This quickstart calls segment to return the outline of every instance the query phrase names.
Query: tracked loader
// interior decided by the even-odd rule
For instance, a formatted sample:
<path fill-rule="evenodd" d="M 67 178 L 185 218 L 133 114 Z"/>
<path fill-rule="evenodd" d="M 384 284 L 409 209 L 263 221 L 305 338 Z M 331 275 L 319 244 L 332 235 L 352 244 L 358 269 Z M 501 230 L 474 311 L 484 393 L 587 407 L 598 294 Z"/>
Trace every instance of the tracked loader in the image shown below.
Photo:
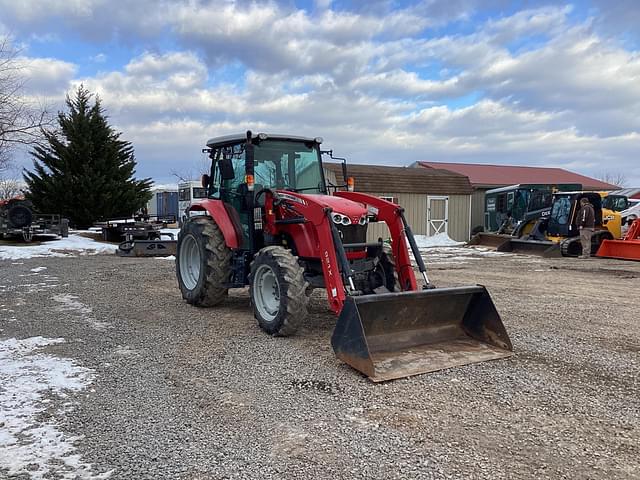
<path fill-rule="evenodd" d="M 583 189 L 581 184 L 518 184 L 489 190 L 485 194 L 485 211 L 484 230 L 473 235 L 468 244 L 497 248 L 514 238 L 526 237 L 531 234 L 538 220 L 547 218 L 550 214 L 553 200 L 553 192 L 576 191 Z"/>
<path fill-rule="evenodd" d="M 339 316 L 330 342 L 339 358 L 374 381 L 384 381 L 471 363 L 507 357 L 512 354 L 512 345 L 491 297 L 484 286 L 476 285 L 451 288 L 436 288 L 429 279 L 410 227 L 400 206 L 376 197 L 354 191 L 354 181 L 347 176 L 346 161 L 343 165 L 344 185 L 330 189 L 325 181 L 322 164 L 322 154 L 333 156 L 330 151 L 321 152 L 322 139 L 248 132 L 244 135 L 232 135 L 210 139 L 205 150 L 212 160 L 210 172 L 202 177 L 209 197 L 191 205 L 178 238 L 176 264 L 178 283 L 184 299 L 194 306 L 213 307 L 224 301 L 229 289 L 248 287 L 254 315 L 261 329 L 273 336 L 293 335 L 306 318 L 309 295 L 314 288 L 325 289 L 330 309 Z M 373 221 L 386 222 L 391 234 L 391 245 L 366 240 L 367 225 Z M 423 285 L 417 283 L 409 252 L 410 247 L 421 274 Z"/>
<path fill-rule="evenodd" d="M 563 256 L 576 257 L 580 255 L 582 250 L 579 235 L 579 229 L 576 221 L 581 198 L 587 198 L 594 208 L 595 216 L 595 228 L 592 237 L 592 254 L 595 255 L 603 241 L 620 238 L 621 234 L 621 218 L 620 213 L 602 207 L 602 194 L 595 192 L 580 192 L 562 192 L 554 193 L 550 214 L 537 220 L 530 233 L 519 238 L 509 239 L 497 247 L 496 251 L 530 254 L 546 257 L 559 257 Z"/>

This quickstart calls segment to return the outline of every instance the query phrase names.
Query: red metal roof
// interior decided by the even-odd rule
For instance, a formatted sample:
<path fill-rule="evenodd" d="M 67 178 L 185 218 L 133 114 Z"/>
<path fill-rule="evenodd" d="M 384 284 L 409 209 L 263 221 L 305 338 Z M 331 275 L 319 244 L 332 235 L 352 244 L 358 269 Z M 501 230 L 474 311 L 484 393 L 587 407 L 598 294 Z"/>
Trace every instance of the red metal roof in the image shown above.
<path fill-rule="evenodd" d="M 534 184 L 577 183 L 582 184 L 584 189 L 591 190 L 610 190 L 620 188 L 614 185 L 560 168 L 547 167 L 516 166 L 443 162 L 425 162 L 421 161 L 417 164 L 423 167 L 450 170 L 467 176 L 473 186 L 480 186 L 493 187 L 529 183 Z"/>

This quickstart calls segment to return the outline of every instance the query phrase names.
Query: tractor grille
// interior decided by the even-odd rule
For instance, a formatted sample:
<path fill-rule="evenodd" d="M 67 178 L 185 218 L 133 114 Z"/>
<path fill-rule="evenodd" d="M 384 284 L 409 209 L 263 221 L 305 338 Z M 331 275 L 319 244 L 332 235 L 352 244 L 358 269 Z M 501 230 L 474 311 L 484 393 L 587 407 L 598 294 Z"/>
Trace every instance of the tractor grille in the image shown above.
<path fill-rule="evenodd" d="M 337 227 L 341 237 L 343 244 L 362 243 L 366 242 L 367 225 L 345 225 L 339 224 Z"/>

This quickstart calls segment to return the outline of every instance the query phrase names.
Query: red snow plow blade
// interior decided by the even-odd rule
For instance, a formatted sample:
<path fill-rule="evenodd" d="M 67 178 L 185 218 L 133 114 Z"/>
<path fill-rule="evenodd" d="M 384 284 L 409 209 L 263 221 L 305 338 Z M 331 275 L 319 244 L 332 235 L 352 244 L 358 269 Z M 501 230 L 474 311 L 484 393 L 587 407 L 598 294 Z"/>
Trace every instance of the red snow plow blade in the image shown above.
<path fill-rule="evenodd" d="M 612 258 L 626 260 L 631 260 L 640 261 L 640 219 L 636 219 L 630 227 L 628 232 L 623 240 L 603 240 L 596 254 L 597 257 Z"/>

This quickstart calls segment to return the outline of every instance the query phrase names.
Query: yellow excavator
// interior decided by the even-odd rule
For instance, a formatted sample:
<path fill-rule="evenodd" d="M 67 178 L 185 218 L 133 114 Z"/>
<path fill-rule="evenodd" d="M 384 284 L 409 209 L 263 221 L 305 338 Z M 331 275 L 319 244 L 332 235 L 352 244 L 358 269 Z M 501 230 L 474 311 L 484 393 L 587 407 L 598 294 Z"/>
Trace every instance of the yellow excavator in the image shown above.
<path fill-rule="evenodd" d="M 597 252 L 603 240 L 617 239 L 621 238 L 621 216 L 619 212 L 603 207 L 603 199 L 608 196 L 607 192 L 595 192 L 577 191 L 573 192 L 554 192 L 550 215 L 539 218 L 529 233 L 518 238 L 508 238 L 496 247 L 496 251 L 532 254 L 540 255 L 546 257 L 554 257 L 565 256 L 576 257 L 581 254 L 581 246 L 579 236 L 579 230 L 576 220 L 581 198 L 587 198 L 594 208 L 596 220 L 594 233 L 592 237 L 592 255 Z"/>

